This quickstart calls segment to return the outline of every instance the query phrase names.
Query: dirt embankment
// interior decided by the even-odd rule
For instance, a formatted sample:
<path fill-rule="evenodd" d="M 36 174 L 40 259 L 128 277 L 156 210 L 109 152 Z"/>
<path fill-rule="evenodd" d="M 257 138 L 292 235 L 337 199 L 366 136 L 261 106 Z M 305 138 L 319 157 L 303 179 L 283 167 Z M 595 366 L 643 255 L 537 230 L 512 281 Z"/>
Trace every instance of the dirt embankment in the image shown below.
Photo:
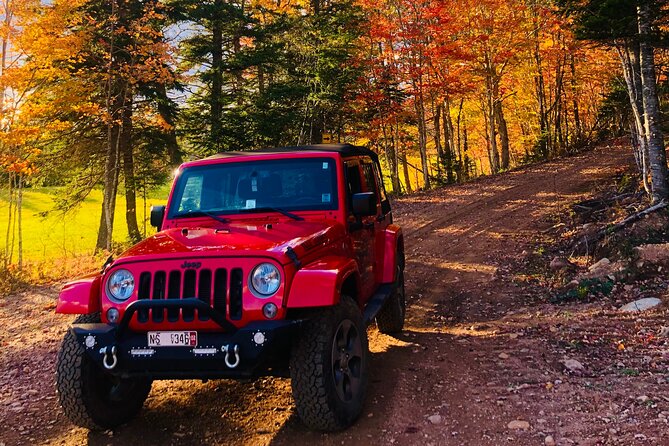
<path fill-rule="evenodd" d="M 99 434 L 71 426 L 59 410 L 54 388 L 54 365 L 58 344 L 70 318 L 53 315 L 55 291 L 43 288 L 2 300 L 0 309 L 0 445 L 29 444 L 178 444 L 325 444 L 494 445 L 583 444 L 668 444 L 669 392 L 664 341 L 655 336 L 667 314 L 663 308 L 642 314 L 622 314 L 606 300 L 558 305 L 548 304 L 548 291 L 519 267 L 530 253 L 541 257 L 542 245 L 551 242 L 544 231 L 554 225 L 554 216 L 567 215 L 568 204 L 585 198 L 594 183 L 628 168 L 633 162 L 627 150 L 619 147 L 604 147 L 590 153 L 467 184 L 416 195 L 395 202 L 394 214 L 406 233 L 408 316 L 406 330 L 398 337 L 381 336 L 374 328 L 369 332 L 373 361 L 371 388 L 365 411 L 357 424 L 343 433 L 327 434 L 308 432 L 294 415 L 288 380 L 263 379 L 250 383 L 223 381 L 156 382 L 142 414 L 127 426 Z"/>

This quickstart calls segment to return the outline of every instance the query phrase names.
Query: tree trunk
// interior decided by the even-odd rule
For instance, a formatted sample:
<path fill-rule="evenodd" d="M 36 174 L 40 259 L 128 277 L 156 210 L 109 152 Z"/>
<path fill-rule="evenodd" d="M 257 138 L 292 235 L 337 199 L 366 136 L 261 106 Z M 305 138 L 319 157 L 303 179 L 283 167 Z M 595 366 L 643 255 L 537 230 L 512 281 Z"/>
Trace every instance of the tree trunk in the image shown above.
<path fill-rule="evenodd" d="M 407 191 L 407 193 L 412 193 L 413 189 L 411 185 L 410 177 L 408 168 L 408 164 L 406 154 L 406 149 L 404 149 L 401 154 L 401 158 L 400 158 L 403 168 L 403 174 L 405 183 L 405 187 Z"/>
<path fill-rule="evenodd" d="M 10 0 L 4 0 L 3 27 L 5 31 L 4 33 L 0 33 L 2 36 L 0 42 L 0 76 L 4 76 L 7 63 L 7 57 L 9 45 L 10 33 L 13 16 L 13 10 L 10 4 Z M 5 98 L 6 90 L 4 87 L 0 89 L 0 116 L 2 116 L 5 103 Z"/>
<path fill-rule="evenodd" d="M 127 84 L 117 78 L 118 68 L 118 61 L 116 57 L 115 41 L 116 23 L 112 20 L 110 36 L 109 62 L 107 68 L 105 99 L 108 117 L 107 128 L 107 143 L 105 153 L 103 196 L 101 217 L 96 245 L 96 251 L 104 250 L 111 251 L 112 247 L 113 229 L 116 195 L 118 186 L 119 168 L 119 155 L 120 129 L 119 122 L 122 122 L 122 113 L 126 92 Z M 117 12 L 116 0 L 111 0 L 111 7 L 112 16 L 116 16 Z M 123 14 L 123 8 L 120 15 L 116 20 L 120 19 Z"/>
<path fill-rule="evenodd" d="M 174 168 L 181 164 L 183 161 L 183 155 L 178 143 L 176 132 L 176 122 L 175 115 L 176 113 L 167 95 L 167 89 L 165 84 L 160 84 L 157 90 L 157 96 L 156 100 L 157 104 L 157 110 L 162 119 L 168 124 L 169 128 L 166 132 L 167 146 L 167 150 L 170 161 L 170 166 Z"/>
<path fill-rule="evenodd" d="M 18 268 L 21 272 L 23 268 L 23 248 L 22 225 L 22 212 L 23 190 L 23 175 L 18 173 L 18 193 L 17 198 L 16 209 L 18 221 Z"/>
<path fill-rule="evenodd" d="M 559 154 L 563 152 L 564 144 L 562 135 L 563 103 L 562 99 L 564 71 L 562 63 L 558 62 L 556 66 L 555 83 L 555 98 L 552 107 L 554 111 L 552 147 L 552 154 Z"/>
<path fill-rule="evenodd" d="M 643 185 L 646 193 L 651 194 L 651 190 L 648 175 L 648 147 L 644 122 L 644 118 L 640 66 L 640 52 L 638 42 L 630 41 L 619 42 L 616 46 L 622 65 L 624 78 L 627 86 L 627 90 L 634 119 L 632 135 L 637 137 L 640 162 L 639 162 Z"/>
<path fill-rule="evenodd" d="M 470 168 L 470 161 L 468 153 L 468 134 L 467 130 L 466 123 L 463 123 L 463 179 L 466 180 L 469 178 Z"/>
<path fill-rule="evenodd" d="M 384 149 L 388 166 L 390 172 L 391 182 L 394 194 L 398 195 L 401 194 L 401 189 L 399 183 L 397 164 L 397 158 L 394 145 L 394 138 L 388 134 L 388 126 L 384 121 L 382 127 L 384 138 Z M 389 132 L 392 136 L 392 127 Z"/>
<path fill-rule="evenodd" d="M 443 121 L 445 145 L 445 151 L 447 159 L 447 180 L 449 184 L 455 182 L 454 170 L 455 162 L 455 144 L 453 122 L 452 124 L 450 105 L 450 100 L 447 95 L 444 100 L 444 106 Z"/>
<path fill-rule="evenodd" d="M 132 130 L 133 126 L 132 119 L 132 98 L 128 97 L 122 114 L 123 118 L 120 137 L 120 151 L 123 157 L 123 172 L 125 184 L 126 212 L 126 222 L 129 239 L 133 244 L 141 241 L 141 235 L 138 227 L 136 207 L 136 181 L 134 173 L 134 158 L 132 142 Z"/>
<path fill-rule="evenodd" d="M 501 169 L 506 171 L 509 167 L 510 160 L 509 141 L 507 124 L 504 116 L 502 102 L 501 100 L 495 100 L 495 119 L 498 125 L 499 131 L 501 150 Z"/>
<path fill-rule="evenodd" d="M 440 122 L 441 118 L 442 105 L 438 103 L 435 107 L 433 118 L 434 134 L 434 142 L 437 154 L 438 161 L 437 162 L 437 174 L 441 179 L 442 173 L 442 164 L 445 168 L 445 158 L 441 143 L 441 126 Z"/>
<path fill-rule="evenodd" d="M 495 87 L 495 81 L 491 75 L 486 75 L 486 103 L 487 137 L 489 145 L 489 159 L 491 171 L 491 175 L 499 172 L 500 161 L 499 158 L 499 153 L 497 148 L 495 122 L 495 104 L 496 100 Z"/>
<path fill-rule="evenodd" d="M 543 158 L 548 158 L 548 122 L 546 108 L 546 100 L 545 85 L 543 73 L 541 53 L 540 54 L 539 23 L 535 12 L 534 35 L 534 58 L 536 70 L 535 79 L 535 86 L 539 108 L 539 117 L 540 133 L 538 143 L 539 155 Z"/>
<path fill-rule="evenodd" d="M 120 156 L 120 144 L 123 121 L 124 100 L 126 96 L 126 85 L 120 85 L 125 82 L 118 80 L 114 78 L 109 80 L 107 106 L 110 119 L 107 125 L 107 142 L 105 154 L 105 161 L 103 183 L 103 196 L 101 217 L 96 246 L 96 251 L 103 250 L 111 251 L 112 245 L 116 198 L 118 187 Z"/>
<path fill-rule="evenodd" d="M 578 100 L 578 93 L 576 77 L 575 57 L 572 53 L 570 57 L 571 73 L 571 83 L 572 103 L 573 115 L 575 127 L 575 141 L 578 142 L 582 139 L 582 127 L 580 119 L 579 107 Z"/>
<path fill-rule="evenodd" d="M 662 131 L 660 126 L 661 122 L 659 101 L 657 92 L 654 56 L 654 50 L 650 41 L 651 27 L 650 8 L 648 2 L 641 2 L 637 7 L 637 15 L 640 43 L 639 41 L 643 108 L 645 119 L 645 131 L 647 138 L 649 167 L 651 178 L 652 202 L 656 203 L 669 198 L 669 189 L 667 183 L 667 174 L 666 155 Z"/>
<path fill-rule="evenodd" d="M 19 175 L 13 172 L 12 177 L 15 198 L 14 199 L 14 210 L 12 220 L 11 240 L 11 244 L 9 250 L 10 253 L 8 263 L 11 264 L 13 260 L 13 255 L 15 250 L 16 234 L 17 222 L 18 208 L 17 203 L 18 205 L 17 192 L 18 186 L 16 178 Z"/>
<path fill-rule="evenodd" d="M 461 127 L 462 110 L 463 106 L 464 98 L 461 98 L 460 104 L 458 109 L 457 120 L 456 119 L 457 127 L 457 170 L 456 168 L 457 176 L 457 181 L 462 182 L 464 178 L 464 169 L 462 148 Z"/>
<path fill-rule="evenodd" d="M 222 118 L 223 98 L 223 27 L 221 19 L 215 19 L 212 24 L 212 60 L 210 109 L 210 133 L 211 143 L 213 147 L 219 148 L 222 135 L 221 132 L 222 127 L 221 122 Z M 214 0 L 215 10 L 219 11 L 223 4 L 222 0 Z"/>
<path fill-rule="evenodd" d="M 420 154 L 423 179 L 423 185 L 424 189 L 429 189 L 430 185 L 429 170 L 427 152 L 425 110 L 422 92 L 420 92 L 415 99 L 415 105 L 418 122 L 419 150 Z"/>

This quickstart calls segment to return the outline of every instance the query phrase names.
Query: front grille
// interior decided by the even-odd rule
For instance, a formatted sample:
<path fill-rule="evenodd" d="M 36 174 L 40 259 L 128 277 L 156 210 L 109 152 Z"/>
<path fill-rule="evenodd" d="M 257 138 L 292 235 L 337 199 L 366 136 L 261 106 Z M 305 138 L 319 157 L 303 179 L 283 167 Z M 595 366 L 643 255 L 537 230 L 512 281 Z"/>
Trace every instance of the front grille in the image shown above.
<path fill-rule="evenodd" d="M 216 310 L 234 320 L 238 320 L 242 318 L 243 273 L 241 268 L 233 268 L 230 272 L 230 278 L 228 282 L 228 271 L 223 268 L 213 270 L 209 269 L 195 270 L 195 269 L 149 272 L 142 272 L 139 277 L 138 290 L 138 299 L 144 300 L 196 298 L 212 306 Z M 194 321 L 196 317 L 196 310 L 189 308 L 174 308 L 170 309 L 142 309 L 138 311 L 137 318 L 138 322 L 145 323 L 150 320 L 155 323 L 163 322 L 166 317 L 168 322 L 177 322 L 181 319 L 186 322 Z M 203 314 L 197 314 L 197 319 L 201 321 L 208 321 L 210 316 Z M 229 295 L 229 309 L 227 304 Z"/>

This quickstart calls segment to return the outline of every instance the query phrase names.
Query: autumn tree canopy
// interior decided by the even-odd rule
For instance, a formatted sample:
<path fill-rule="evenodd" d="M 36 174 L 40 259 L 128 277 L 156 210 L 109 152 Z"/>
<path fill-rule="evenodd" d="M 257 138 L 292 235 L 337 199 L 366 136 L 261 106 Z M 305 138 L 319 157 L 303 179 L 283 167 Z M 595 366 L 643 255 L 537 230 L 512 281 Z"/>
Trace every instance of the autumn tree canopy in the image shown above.
<path fill-rule="evenodd" d="M 667 78 L 658 75 L 652 62 L 666 59 L 657 32 L 663 25 L 663 3 L 619 0 L 463 0 L 270 0 L 67 0 L 1 0 L 0 5 L 0 176 L 10 193 L 10 214 L 20 212 L 20 190 L 37 185 L 68 186 L 58 205 L 63 212 L 76 205 L 95 187 L 104 190 L 97 249 L 110 249 L 117 192 L 126 197 L 125 222 L 132 241 L 141 238 L 135 206 L 137 190 L 165 182 L 171 170 L 183 160 L 223 151 L 328 142 L 352 142 L 369 146 L 381 155 L 389 189 L 397 194 L 499 172 L 527 162 L 575 152 L 604 135 L 631 131 L 647 188 L 656 200 L 666 196 L 666 180 L 658 179 L 667 166 L 657 150 L 664 147 L 660 103 L 652 104 L 651 80 L 660 79 L 654 91 L 656 100 Z M 631 98 L 622 108 L 610 106 L 623 88 Z M 7 229 L 20 234 L 19 222 Z"/>

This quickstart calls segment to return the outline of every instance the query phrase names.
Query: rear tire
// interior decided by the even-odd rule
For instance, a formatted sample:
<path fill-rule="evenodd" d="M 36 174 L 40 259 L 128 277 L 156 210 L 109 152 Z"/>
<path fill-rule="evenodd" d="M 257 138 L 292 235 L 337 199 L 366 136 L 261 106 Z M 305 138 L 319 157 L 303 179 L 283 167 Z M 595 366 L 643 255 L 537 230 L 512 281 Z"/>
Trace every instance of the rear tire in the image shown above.
<path fill-rule="evenodd" d="M 377 326 L 380 332 L 386 334 L 393 334 L 401 332 L 404 326 L 406 310 L 406 304 L 404 284 L 404 270 L 402 265 L 398 265 L 396 275 L 395 289 L 392 295 L 388 299 L 385 304 L 376 316 L 376 320 Z"/>
<path fill-rule="evenodd" d="M 318 316 L 307 322 L 299 338 L 295 343 L 290 360 L 291 385 L 298 415 L 306 426 L 313 430 L 334 431 L 343 429 L 354 423 L 361 413 L 367 391 L 369 358 L 367 334 L 360 310 L 351 298 L 342 295 L 340 305 L 323 310 Z"/>
<path fill-rule="evenodd" d="M 141 409 L 150 391 L 152 382 L 146 378 L 118 378 L 111 375 L 97 365 L 87 354 L 72 332 L 68 331 L 63 340 L 57 362 L 57 387 L 60 403 L 66 416 L 76 425 L 94 430 L 109 429 L 127 422 L 136 416 Z M 99 313 L 78 316 L 74 323 L 93 323 L 100 322 Z"/>

